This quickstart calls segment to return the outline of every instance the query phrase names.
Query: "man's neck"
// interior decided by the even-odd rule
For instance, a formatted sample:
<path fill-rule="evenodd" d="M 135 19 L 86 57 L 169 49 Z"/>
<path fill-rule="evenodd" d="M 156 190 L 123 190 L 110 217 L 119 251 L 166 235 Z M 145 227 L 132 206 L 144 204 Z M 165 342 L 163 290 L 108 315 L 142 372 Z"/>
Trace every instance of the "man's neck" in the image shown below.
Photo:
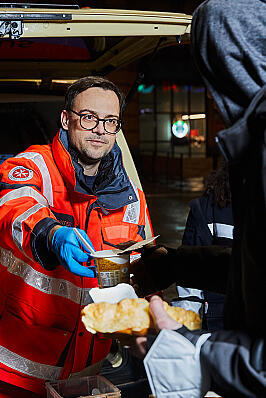
<path fill-rule="evenodd" d="M 91 176 L 95 176 L 97 173 L 99 165 L 99 163 L 93 164 L 87 164 L 83 163 L 80 159 L 78 159 L 78 163 L 82 166 L 84 175 Z"/>

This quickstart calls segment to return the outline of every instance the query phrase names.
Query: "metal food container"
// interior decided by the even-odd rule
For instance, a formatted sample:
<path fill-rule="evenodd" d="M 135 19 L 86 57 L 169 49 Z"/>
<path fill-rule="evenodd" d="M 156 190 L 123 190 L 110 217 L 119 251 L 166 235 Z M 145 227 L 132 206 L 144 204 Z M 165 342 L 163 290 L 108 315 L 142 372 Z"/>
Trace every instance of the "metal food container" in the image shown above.
<path fill-rule="evenodd" d="M 120 390 L 104 377 L 99 375 L 95 376 L 91 376 L 79 378 L 73 378 L 51 382 L 47 382 L 45 386 L 47 391 L 47 398 L 117 398 L 121 397 Z"/>

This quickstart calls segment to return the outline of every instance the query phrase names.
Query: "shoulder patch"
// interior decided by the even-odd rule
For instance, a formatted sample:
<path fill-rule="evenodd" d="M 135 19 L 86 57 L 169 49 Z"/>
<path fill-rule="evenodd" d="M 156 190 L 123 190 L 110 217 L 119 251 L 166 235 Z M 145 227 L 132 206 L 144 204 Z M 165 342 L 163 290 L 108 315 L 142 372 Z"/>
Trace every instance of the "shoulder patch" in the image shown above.
<path fill-rule="evenodd" d="M 23 166 L 17 166 L 10 170 L 10 171 L 8 175 L 9 179 L 15 181 L 26 181 L 30 180 L 33 176 L 33 171 Z"/>

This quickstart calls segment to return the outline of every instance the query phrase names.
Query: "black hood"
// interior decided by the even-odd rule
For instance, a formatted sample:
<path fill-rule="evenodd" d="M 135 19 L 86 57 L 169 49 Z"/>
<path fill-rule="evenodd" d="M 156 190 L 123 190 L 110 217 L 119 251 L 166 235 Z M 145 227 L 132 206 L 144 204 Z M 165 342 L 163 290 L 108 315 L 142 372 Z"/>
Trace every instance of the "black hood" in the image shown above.
<path fill-rule="evenodd" d="M 191 31 L 191 40 L 195 62 L 204 80 L 207 87 L 218 106 L 226 124 L 230 126 L 240 119 L 256 94 L 266 83 L 266 0 L 208 0 L 201 4 L 194 12 Z"/>

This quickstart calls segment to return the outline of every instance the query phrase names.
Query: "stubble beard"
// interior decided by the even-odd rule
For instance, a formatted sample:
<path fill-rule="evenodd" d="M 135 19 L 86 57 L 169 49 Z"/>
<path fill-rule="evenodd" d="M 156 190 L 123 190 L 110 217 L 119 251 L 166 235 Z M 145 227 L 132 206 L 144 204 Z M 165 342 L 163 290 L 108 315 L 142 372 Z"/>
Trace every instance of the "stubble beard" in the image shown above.
<path fill-rule="evenodd" d="M 71 130 L 69 127 L 68 135 L 69 145 L 73 148 L 76 153 L 78 157 L 82 162 L 83 164 L 92 165 L 98 163 L 100 163 L 101 159 L 105 156 L 110 152 L 109 145 L 107 149 L 102 149 L 99 151 L 89 147 L 90 143 L 89 141 L 85 141 L 81 142 L 79 146 L 74 143 L 72 137 Z"/>
<path fill-rule="evenodd" d="M 78 151 L 78 154 L 80 158 L 84 164 L 92 165 L 93 164 L 100 163 L 103 157 L 107 155 L 108 151 L 101 151 L 101 153 L 97 155 L 96 152 L 88 148 L 83 147 L 81 151 Z"/>

